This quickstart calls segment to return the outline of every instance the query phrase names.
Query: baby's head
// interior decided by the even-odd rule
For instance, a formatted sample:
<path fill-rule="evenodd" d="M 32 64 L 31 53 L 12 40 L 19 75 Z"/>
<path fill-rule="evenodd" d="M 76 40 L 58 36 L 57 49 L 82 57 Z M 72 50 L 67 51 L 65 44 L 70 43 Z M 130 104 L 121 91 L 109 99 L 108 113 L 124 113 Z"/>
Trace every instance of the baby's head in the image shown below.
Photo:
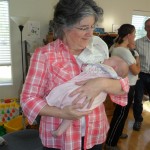
<path fill-rule="evenodd" d="M 111 66 L 116 72 L 118 75 L 119 76 L 123 78 L 127 76 L 128 75 L 129 67 L 127 63 L 121 58 L 117 56 L 113 56 L 109 57 L 109 58 L 104 60 L 104 64 Z"/>

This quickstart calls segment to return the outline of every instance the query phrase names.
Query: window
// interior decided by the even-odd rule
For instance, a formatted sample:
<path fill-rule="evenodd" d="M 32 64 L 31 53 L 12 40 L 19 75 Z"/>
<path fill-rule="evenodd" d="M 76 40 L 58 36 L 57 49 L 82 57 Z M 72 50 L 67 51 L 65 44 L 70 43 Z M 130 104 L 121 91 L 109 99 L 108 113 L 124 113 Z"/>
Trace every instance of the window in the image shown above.
<path fill-rule="evenodd" d="M 136 30 L 136 38 L 134 39 L 138 39 L 146 35 L 145 28 L 144 30 L 145 25 L 144 24 L 147 19 L 150 18 L 150 12 L 138 11 L 134 11 L 132 17 L 132 25 L 134 25 Z"/>
<path fill-rule="evenodd" d="M 9 15 L 9 2 L 6 0 L 0 0 L 0 85 L 4 85 L 11 84 L 12 82 L 11 64 L 11 57 L 10 40 L 10 32 Z"/>

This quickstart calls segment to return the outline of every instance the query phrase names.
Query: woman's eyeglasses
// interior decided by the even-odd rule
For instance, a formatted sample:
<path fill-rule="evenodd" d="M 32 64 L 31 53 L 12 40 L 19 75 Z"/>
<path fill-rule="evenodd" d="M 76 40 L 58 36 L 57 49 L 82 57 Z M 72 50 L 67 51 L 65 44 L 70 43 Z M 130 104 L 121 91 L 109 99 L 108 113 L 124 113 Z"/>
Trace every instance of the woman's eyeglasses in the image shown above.
<path fill-rule="evenodd" d="M 73 27 L 81 31 L 86 32 L 90 31 L 91 29 L 93 31 L 96 27 L 96 25 L 94 25 L 90 27 L 89 26 L 83 27 Z"/>

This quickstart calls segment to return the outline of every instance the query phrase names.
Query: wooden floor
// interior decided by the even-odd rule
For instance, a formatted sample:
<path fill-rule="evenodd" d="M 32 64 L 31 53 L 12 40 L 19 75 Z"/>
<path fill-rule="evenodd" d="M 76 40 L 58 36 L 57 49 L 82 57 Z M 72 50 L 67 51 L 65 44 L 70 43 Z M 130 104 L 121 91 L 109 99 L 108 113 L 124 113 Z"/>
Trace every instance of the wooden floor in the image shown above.
<path fill-rule="evenodd" d="M 123 132 L 128 134 L 128 138 L 126 139 L 120 139 L 118 145 L 118 147 L 122 150 L 150 150 L 150 103 L 149 101 L 145 101 L 143 104 L 144 109 L 143 114 L 144 120 L 142 124 L 142 127 L 140 131 L 135 131 L 132 129 L 134 121 L 132 109 L 131 107 L 130 112 L 127 120 L 126 123 L 124 130 L 125 131 Z M 112 117 L 109 117 L 109 121 L 110 119 Z"/>

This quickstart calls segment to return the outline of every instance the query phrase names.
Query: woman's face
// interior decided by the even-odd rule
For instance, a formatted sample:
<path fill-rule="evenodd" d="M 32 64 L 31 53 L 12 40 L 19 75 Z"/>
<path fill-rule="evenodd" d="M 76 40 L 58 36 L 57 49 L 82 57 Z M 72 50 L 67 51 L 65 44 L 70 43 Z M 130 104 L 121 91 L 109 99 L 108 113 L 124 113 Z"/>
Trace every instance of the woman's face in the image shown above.
<path fill-rule="evenodd" d="M 128 38 L 129 44 L 134 44 L 135 43 L 134 38 L 135 40 L 135 30 L 130 34 L 128 34 Z"/>
<path fill-rule="evenodd" d="M 87 46 L 90 40 L 93 35 L 93 34 L 95 19 L 93 16 L 90 16 L 83 18 L 81 21 L 72 27 L 68 29 L 69 28 L 64 29 L 64 33 L 65 33 L 63 40 L 63 41 L 69 48 L 70 52 L 74 54 L 79 53 Z"/>
<path fill-rule="evenodd" d="M 145 24 L 145 30 L 149 36 L 150 34 L 150 21 L 146 21 L 148 22 Z"/>

